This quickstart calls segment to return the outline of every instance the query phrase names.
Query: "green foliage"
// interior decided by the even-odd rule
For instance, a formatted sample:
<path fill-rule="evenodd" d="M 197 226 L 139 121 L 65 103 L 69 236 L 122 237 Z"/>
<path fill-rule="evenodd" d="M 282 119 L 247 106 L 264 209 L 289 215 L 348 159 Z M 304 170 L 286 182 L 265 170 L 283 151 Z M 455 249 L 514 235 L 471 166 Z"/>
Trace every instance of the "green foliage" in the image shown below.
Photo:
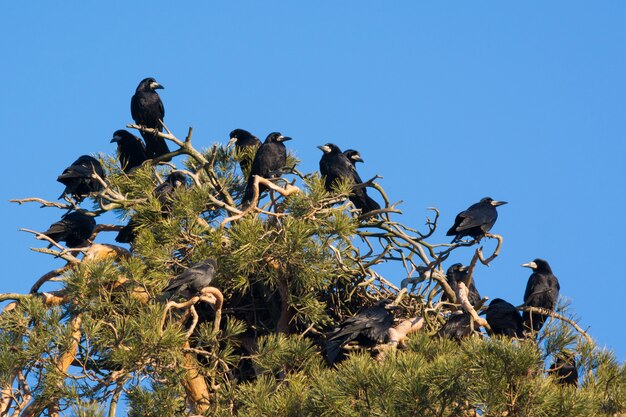
<path fill-rule="evenodd" d="M 258 210 L 243 213 L 237 207 L 246 183 L 246 173 L 241 176 L 238 161 L 253 157 L 216 144 L 200 153 L 187 147 L 178 164 L 189 179 L 164 200 L 153 192 L 174 169 L 172 165 L 153 166 L 149 161 L 128 175 L 121 171 L 112 157 L 100 156 L 107 173 L 108 189 L 93 197 L 92 215 L 114 210 L 124 224 L 132 217 L 137 233 L 129 256 L 99 258 L 74 264 L 58 277 L 63 282 L 52 303 L 48 292 L 20 296 L 14 309 L 0 313 L 0 386 L 13 396 L 9 408 L 17 412 L 31 399 L 42 402 L 42 410 L 53 405 L 76 416 L 101 416 L 106 404 L 115 404 L 130 416 L 236 415 L 252 416 L 463 416 L 475 411 L 485 416 L 610 416 L 626 413 L 626 368 L 609 352 L 597 349 L 565 322 L 551 318 L 536 339 L 514 340 L 487 337 L 485 333 L 458 343 L 432 337 L 455 306 L 440 302 L 441 286 L 435 275 L 458 245 L 436 254 L 436 246 L 425 241 L 437 227 L 437 219 L 428 222 L 424 234 L 400 223 L 393 207 L 387 206 L 386 213 L 368 218 L 353 210 L 348 200 L 353 184 L 340 180 L 329 193 L 318 173 L 302 175 L 293 170 L 300 192 L 284 197 L 277 191 L 262 197 Z M 348 317 L 383 298 L 395 300 L 398 320 L 417 316 L 425 318 L 427 325 L 397 348 L 385 345 L 367 349 L 353 345 L 347 360 L 330 367 L 323 356 L 326 335 Z M 206 257 L 216 259 L 219 268 L 212 283 L 224 296 L 221 312 L 208 297 L 187 305 L 168 305 L 162 294 L 170 279 Z M 574 354 L 581 377 L 580 387 L 563 387 L 546 370 L 557 356 Z M 379 274 L 375 265 L 384 262 L 396 268 L 393 275 L 407 277 L 415 286 L 401 291 Z M 299 160 L 290 154 L 287 168 L 295 168 Z M 293 180 L 288 176 L 275 182 L 280 188 Z M 569 313 L 565 303 L 557 311 L 566 317 Z M 372 196 L 387 199 L 381 187 Z M 72 363 L 61 369 L 68 356 Z"/>

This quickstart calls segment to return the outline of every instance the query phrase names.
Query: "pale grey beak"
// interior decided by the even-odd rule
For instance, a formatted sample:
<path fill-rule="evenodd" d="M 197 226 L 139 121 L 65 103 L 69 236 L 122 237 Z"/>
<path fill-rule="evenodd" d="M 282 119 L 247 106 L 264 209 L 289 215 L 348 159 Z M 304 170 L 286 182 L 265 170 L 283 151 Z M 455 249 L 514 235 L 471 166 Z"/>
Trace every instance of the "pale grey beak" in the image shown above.
<path fill-rule="evenodd" d="M 534 262 L 531 262 L 520 265 L 523 267 L 532 268 L 530 269 L 535 269 L 537 268 L 537 264 Z"/>
<path fill-rule="evenodd" d="M 330 147 L 325 145 L 322 145 L 317 147 L 325 153 L 329 153 L 331 152 L 331 148 Z"/>
<path fill-rule="evenodd" d="M 228 143 L 227 147 L 229 147 L 233 145 L 237 142 L 238 138 L 234 137 L 231 137 Z"/>
<path fill-rule="evenodd" d="M 508 202 L 502 201 L 495 201 L 495 200 L 491 202 L 491 205 L 495 207 L 506 204 L 508 204 Z"/>
<path fill-rule="evenodd" d="M 164 89 L 164 87 L 158 83 L 157 82 L 153 82 L 150 84 L 150 88 L 154 90 L 159 89 Z"/>

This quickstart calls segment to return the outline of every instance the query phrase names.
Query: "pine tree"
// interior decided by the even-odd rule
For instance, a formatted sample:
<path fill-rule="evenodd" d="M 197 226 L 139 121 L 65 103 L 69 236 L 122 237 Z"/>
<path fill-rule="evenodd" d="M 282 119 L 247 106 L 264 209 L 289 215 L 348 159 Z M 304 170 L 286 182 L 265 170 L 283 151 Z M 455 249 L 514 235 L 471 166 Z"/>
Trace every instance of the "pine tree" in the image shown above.
<path fill-rule="evenodd" d="M 495 260 L 503 243 L 502 236 L 487 234 L 498 242 L 495 252 L 486 259 L 480 248 L 475 251 L 467 278 L 453 289 L 447 282 L 441 264 L 448 259 L 468 263 L 457 256 L 457 248 L 478 243 L 467 240 L 446 245 L 428 242 L 438 226 L 438 210 L 422 232 L 403 223 L 397 203 L 392 204 L 375 178 L 355 187 L 371 186 L 375 198 L 384 201 L 383 208 L 363 215 L 348 201 L 354 185 L 343 181 L 330 193 L 317 173 L 301 175 L 293 155 L 287 160 L 291 173 L 276 181 L 256 177 L 254 202 L 244 212 L 239 208 L 248 173 L 239 173 L 239 159 L 253 157 L 218 144 L 201 152 L 191 145 L 191 128 L 185 140 L 135 125 L 129 127 L 160 135 L 177 147 L 174 151 L 148 162 L 126 174 L 112 157 L 100 155 L 107 179 L 98 177 L 103 189 L 91 196 L 92 208 L 80 206 L 68 196 L 63 204 L 34 198 L 18 200 L 98 217 L 111 210 L 125 222 L 132 217 L 135 236 L 130 250 L 114 245 L 94 243 L 86 248 L 67 248 L 34 231 L 36 237 L 54 248 L 34 250 L 63 260 L 67 263 L 37 280 L 29 294 L 0 294 L 0 301 L 11 300 L 0 315 L 0 416 L 68 415 L 85 416 L 122 415 L 121 403 L 130 416 L 240 415 L 245 416 L 618 416 L 626 413 L 626 368 L 610 352 L 599 349 L 569 314 L 569 306 L 561 305 L 541 332 L 522 340 L 487 336 L 489 325 L 467 299 L 474 270 Z M 325 361 L 324 346 L 329 333 L 346 319 L 385 298 L 398 308 L 386 341 L 367 347 L 353 342 L 344 347 L 345 359 L 331 366 Z M 217 260 L 218 272 L 210 286 L 190 298 L 165 298 L 162 293 L 170 280 L 195 263 L 210 258 Z M 434 336 L 452 313 L 458 310 L 468 313 L 474 329 L 472 336 L 455 342 Z M 560 384 L 555 372 L 546 372 L 556 357 L 575 358 L 581 378 L 578 387 Z M 153 192 L 172 171 L 184 174 L 188 180 L 164 200 Z M 383 261 L 407 277 L 399 288 L 376 271 Z M 91 240 L 122 227 L 99 224 Z M 259 183 L 271 189 L 267 195 L 258 195 Z M 174 156 L 179 164 L 158 164 Z M 42 291 L 59 280 L 59 288 Z"/>

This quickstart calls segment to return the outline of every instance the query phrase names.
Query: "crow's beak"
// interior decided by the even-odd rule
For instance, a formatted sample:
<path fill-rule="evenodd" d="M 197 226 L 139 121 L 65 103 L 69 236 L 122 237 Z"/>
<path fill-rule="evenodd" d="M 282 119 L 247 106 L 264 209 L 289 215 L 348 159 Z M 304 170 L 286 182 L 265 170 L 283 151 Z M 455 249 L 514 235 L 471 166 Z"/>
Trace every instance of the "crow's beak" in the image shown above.
<path fill-rule="evenodd" d="M 280 142 L 282 142 L 292 140 L 292 138 L 291 137 L 281 136 L 278 138 L 279 143 Z"/>
<path fill-rule="evenodd" d="M 325 145 L 317 146 L 319 147 L 317 148 L 321 150 L 325 153 L 329 153 L 331 152 L 331 148 L 329 146 Z"/>
<path fill-rule="evenodd" d="M 462 266 L 458 268 L 458 271 L 463 272 L 467 271 L 469 268 L 466 266 Z"/>
<path fill-rule="evenodd" d="M 111 139 L 110 143 L 115 143 L 119 142 L 122 138 L 119 136 L 115 136 Z"/>
<path fill-rule="evenodd" d="M 508 204 L 508 202 L 502 201 L 495 201 L 495 200 L 491 202 L 492 206 L 496 207 L 501 205 Z"/>
<path fill-rule="evenodd" d="M 227 147 L 229 147 L 233 145 L 237 142 L 237 138 L 235 137 L 231 137 L 228 143 Z"/>
<path fill-rule="evenodd" d="M 532 268 L 530 269 L 535 269 L 537 268 L 537 264 L 534 262 L 531 262 L 520 265 L 523 267 Z"/>
<path fill-rule="evenodd" d="M 385 307 L 386 310 L 392 311 L 400 309 L 401 307 L 396 305 L 388 304 Z"/>
<path fill-rule="evenodd" d="M 360 162 L 364 163 L 364 161 L 360 156 L 354 155 L 351 159 L 356 162 Z"/>
<path fill-rule="evenodd" d="M 156 82 L 154 82 L 150 84 L 150 88 L 154 90 L 159 89 L 164 89 L 164 87 L 160 84 Z"/>

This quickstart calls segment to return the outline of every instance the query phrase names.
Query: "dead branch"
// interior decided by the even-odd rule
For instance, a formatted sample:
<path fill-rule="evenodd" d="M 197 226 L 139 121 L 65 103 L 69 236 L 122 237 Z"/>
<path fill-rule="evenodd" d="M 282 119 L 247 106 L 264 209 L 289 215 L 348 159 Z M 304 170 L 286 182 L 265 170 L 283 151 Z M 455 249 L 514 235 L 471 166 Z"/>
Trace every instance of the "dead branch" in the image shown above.
<path fill-rule="evenodd" d="M 594 342 L 590 335 L 579 326 L 575 321 L 560 314 L 550 310 L 532 306 L 523 306 L 518 307 L 519 310 L 524 311 L 546 315 L 557 319 L 567 323 L 572 326 L 575 330 L 585 338 L 590 345 L 594 345 Z"/>
<path fill-rule="evenodd" d="M 39 198 L 31 197 L 33 198 L 16 199 L 12 199 L 8 201 L 10 202 L 17 203 L 21 205 L 25 203 L 32 202 L 41 203 L 41 208 L 48 207 L 53 207 L 65 210 L 74 210 L 78 209 L 84 211 L 74 204 L 67 204 L 56 202 L 52 202 Z"/>
<path fill-rule="evenodd" d="M 397 325 L 393 327 L 388 330 L 388 334 L 389 344 L 395 347 L 403 343 L 407 336 L 412 333 L 416 332 L 422 329 L 425 322 L 422 317 L 414 317 L 412 318 L 403 320 Z"/>
<path fill-rule="evenodd" d="M 73 267 L 73 264 L 69 263 L 60 268 L 50 271 L 37 280 L 33 285 L 30 290 L 30 294 L 38 292 L 42 285 L 50 280 L 59 276 L 65 272 Z"/>
<path fill-rule="evenodd" d="M 230 222 L 235 221 L 243 217 L 247 214 L 258 209 L 257 207 L 260 193 L 259 188 L 259 184 L 261 184 L 272 190 L 277 192 L 286 197 L 287 196 L 300 192 L 299 188 L 288 183 L 284 188 L 280 187 L 267 179 L 257 175 L 254 175 L 253 188 L 253 197 L 247 208 L 239 214 L 226 218 L 221 223 L 221 227 L 223 227 Z"/>
<path fill-rule="evenodd" d="M 458 302 L 460 303 L 462 308 L 471 316 L 472 320 L 480 326 L 488 330 L 489 333 L 491 333 L 491 329 L 489 325 L 486 320 L 478 316 L 476 311 L 469 301 L 468 297 L 469 291 L 467 287 L 464 282 L 460 281 L 457 284 L 457 291 L 456 293 Z"/>

